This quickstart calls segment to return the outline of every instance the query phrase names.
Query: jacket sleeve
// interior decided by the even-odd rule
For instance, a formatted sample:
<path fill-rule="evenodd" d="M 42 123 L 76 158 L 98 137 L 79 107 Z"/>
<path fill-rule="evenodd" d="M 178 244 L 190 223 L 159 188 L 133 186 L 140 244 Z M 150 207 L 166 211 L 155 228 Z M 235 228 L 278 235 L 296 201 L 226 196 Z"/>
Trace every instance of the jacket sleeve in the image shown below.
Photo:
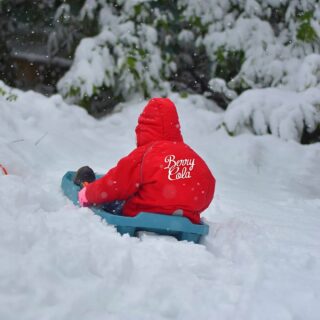
<path fill-rule="evenodd" d="M 100 204 L 117 200 L 126 200 L 138 190 L 140 182 L 140 172 L 142 159 L 144 151 L 144 148 L 137 148 L 127 156 L 121 159 L 115 167 L 111 169 L 101 178 L 89 184 L 86 188 L 86 196 L 89 204 Z"/>

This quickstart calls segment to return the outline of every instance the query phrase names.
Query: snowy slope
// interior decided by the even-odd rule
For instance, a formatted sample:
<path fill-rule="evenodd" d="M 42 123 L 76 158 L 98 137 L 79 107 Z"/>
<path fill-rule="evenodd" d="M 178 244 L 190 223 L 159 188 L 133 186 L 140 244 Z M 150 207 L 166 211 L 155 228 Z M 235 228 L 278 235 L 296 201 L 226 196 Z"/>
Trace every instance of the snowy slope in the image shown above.
<path fill-rule="evenodd" d="M 11 175 L 0 177 L 0 319 L 43 319 L 58 320 L 107 319 L 229 319 L 254 320 L 319 319 L 320 309 L 320 144 L 303 146 L 293 142 L 285 142 L 271 136 L 242 135 L 234 138 L 228 136 L 223 129 L 215 130 L 222 121 L 222 114 L 200 97 L 180 98 L 176 95 L 170 96 L 177 104 L 185 140 L 206 159 L 217 179 L 217 187 L 215 201 L 203 215 L 211 227 L 210 233 L 201 246 L 166 237 L 144 235 L 139 239 L 117 234 L 114 228 L 103 223 L 86 208 L 76 209 L 63 195 L 60 189 L 61 176 L 68 170 L 74 170 L 86 163 L 101 173 L 116 164 L 117 160 L 131 151 L 135 144 L 134 129 L 138 115 L 146 101 L 138 101 L 119 106 L 118 112 L 100 121 L 95 120 L 78 107 L 65 105 L 59 96 L 47 98 L 32 92 L 22 93 L 17 91 L 18 99 L 11 102 L 0 96 L 0 163 L 6 166 Z"/>

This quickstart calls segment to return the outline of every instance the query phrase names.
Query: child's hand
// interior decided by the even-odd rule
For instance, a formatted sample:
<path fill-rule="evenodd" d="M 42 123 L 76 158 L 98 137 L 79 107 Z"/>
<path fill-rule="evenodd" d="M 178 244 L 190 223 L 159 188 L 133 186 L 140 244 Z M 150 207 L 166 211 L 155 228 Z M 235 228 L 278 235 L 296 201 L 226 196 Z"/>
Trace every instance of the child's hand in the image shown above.
<path fill-rule="evenodd" d="M 80 206 L 84 207 L 89 205 L 89 203 L 86 196 L 86 187 L 85 187 L 81 189 L 78 194 L 78 201 L 80 205 Z"/>

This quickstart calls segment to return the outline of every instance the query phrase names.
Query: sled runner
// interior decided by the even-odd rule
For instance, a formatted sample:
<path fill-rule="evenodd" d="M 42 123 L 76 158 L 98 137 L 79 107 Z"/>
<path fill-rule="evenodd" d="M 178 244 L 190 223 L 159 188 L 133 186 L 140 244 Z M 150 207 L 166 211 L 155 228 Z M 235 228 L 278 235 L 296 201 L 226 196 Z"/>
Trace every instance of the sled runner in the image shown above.
<path fill-rule="evenodd" d="M 137 236 L 138 231 L 145 231 L 157 233 L 157 234 L 173 236 L 179 240 L 183 240 L 192 241 L 199 244 L 201 237 L 207 235 L 210 227 L 204 223 L 198 224 L 194 224 L 188 219 L 184 217 L 142 212 L 134 217 L 129 217 L 113 214 L 95 206 L 89 207 L 95 214 L 99 216 L 109 224 L 114 225 L 119 233 L 123 235 L 127 233 L 131 236 Z M 73 182 L 76 172 L 69 171 L 62 178 L 61 186 L 64 193 L 75 205 L 79 206 L 78 199 L 78 193 L 81 188 Z"/>

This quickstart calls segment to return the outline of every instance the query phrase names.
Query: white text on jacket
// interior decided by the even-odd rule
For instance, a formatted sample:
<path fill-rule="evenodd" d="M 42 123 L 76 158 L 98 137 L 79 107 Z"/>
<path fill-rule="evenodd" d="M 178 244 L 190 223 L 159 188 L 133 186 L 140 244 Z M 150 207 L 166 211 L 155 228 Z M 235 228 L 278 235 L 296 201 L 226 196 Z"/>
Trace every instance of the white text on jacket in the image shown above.
<path fill-rule="evenodd" d="M 191 178 L 191 172 L 193 169 L 195 165 L 195 160 L 194 158 L 184 159 L 176 159 L 175 155 L 167 155 L 164 160 L 164 162 L 168 164 L 167 165 L 164 169 L 168 169 L 168 179 L 172 181 L 175 180 L 183 179 L 187 179 Z"/>

